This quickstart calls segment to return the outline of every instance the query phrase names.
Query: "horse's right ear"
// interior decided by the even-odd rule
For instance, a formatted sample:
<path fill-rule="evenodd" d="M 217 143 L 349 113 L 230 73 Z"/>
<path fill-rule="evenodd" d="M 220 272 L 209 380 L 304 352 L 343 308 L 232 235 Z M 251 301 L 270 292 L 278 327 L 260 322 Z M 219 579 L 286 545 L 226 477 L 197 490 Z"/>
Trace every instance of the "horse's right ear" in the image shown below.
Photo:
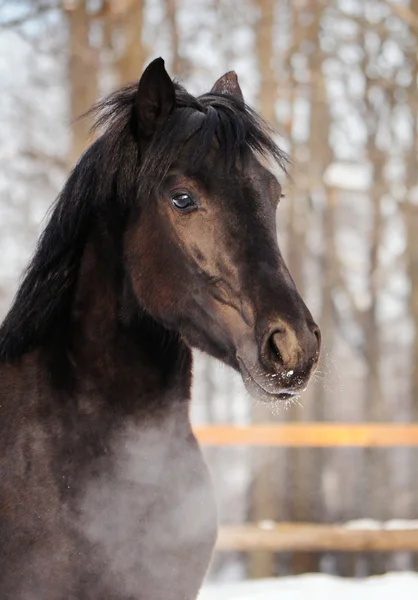
<path fill-rule="evenodd" d="M 139 81 L 138 87 L 135 100 L 135 117 L 139 134 L 150 139 L 156 130 L 168 117 L 174 109 L 175 105 L 175 89 L 172 81 L 165 69 L 163 58 L 157 58 L 148 65 Z"/>

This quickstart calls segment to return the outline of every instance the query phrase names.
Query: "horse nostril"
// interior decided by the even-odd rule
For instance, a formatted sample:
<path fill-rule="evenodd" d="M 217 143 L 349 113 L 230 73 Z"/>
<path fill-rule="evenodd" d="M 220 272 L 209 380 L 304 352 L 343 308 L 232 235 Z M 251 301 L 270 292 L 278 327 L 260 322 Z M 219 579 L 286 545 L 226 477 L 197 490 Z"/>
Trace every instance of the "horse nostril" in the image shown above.
<path fill-rule="evenodd" d="M 279 330 L 275 330 L 270 336 L 268 340 L 268 343 L 274 362 L 283 364 L 283 358 L 280 349 L 280 343 L 283 336 L 283 332 Z"/>
<path fill-rule="evenodd" d="M 285 324 L 276 323 L 264 339 L 263 348 L 261 355 L 265 363 L 266 368 L 277 371 L 286 368 L 291 370 L 298 369 L 302 372 L 318 362 L 320 350 L 321 338 L 321 334 L 317 325 L 311 322 L 299 327 L 299 333 L 292 327 Z"/>
<path fill-rule="evenodd" d="M 315 325 L 312 330 L 312 331 L 316 338 L 318 347 L 318 352 L 319 352 L 321 345 L 321 333 L 319 327 Z"/>

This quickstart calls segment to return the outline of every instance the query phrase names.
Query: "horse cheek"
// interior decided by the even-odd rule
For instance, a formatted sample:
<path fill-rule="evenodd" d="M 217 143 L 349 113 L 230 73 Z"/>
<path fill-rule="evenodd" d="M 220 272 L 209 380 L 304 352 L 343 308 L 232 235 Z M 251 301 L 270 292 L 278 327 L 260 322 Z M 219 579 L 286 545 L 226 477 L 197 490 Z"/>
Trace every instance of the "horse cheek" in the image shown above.
<path fill-rule="evenodd" d="M 135 249 L 128 252 L 128 269 L 130 273 L 134 292 L 139 302 L 153 317 L 166 321 L 172 320 L 181 313 L 186 296 L 178 293 L 179 288 L 183 288 L 186 274 L 182 271 L 180 257 L 174 256 L 172 250 L 170 255 L 170 249 L 165 241 L 158 241 L 154 238 L 147 246 L 147 251 L 143 244 L 137 245 Z"/>

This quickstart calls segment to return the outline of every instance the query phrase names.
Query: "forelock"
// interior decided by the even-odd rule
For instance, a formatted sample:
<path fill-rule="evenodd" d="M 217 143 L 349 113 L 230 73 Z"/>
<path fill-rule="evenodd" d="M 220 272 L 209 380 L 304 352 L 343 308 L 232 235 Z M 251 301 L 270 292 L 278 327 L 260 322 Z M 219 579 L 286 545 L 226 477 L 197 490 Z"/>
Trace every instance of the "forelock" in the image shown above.
<path fill-rule="evenodd" d="M 187 147 L 193 148 L 192 154 L 187 157 L 189 170 L 197 171 L 207 160 L 216 142 L 217 160 L 227 172 L 245 155 L 251 154 L 260 155 L 275 163 L 281 170 L 286 171 L 288 160 L 287 155 L 278 147 L 273 138 L 273 132 L 269 125 L 251 108 L 240 100 L 232 96 L 215 93 L 208 93 L 195 98 L 179 84 L 175 82 L 176 107 L 168 119 L 157 131 L 141 157 L 138 181 L 138 194 L 145 199 L 157 191 L 173 164 L 178 161 L 187 143 L 193 138 L 195 142 Z M 92 111 L 96 118 L 94 128 L 103 128 L 107 136 L 116 144 L 122 131 L 127 131 L 132 120 L 137 84 L 131 84 L 113 94 L 95 106 Z"/>

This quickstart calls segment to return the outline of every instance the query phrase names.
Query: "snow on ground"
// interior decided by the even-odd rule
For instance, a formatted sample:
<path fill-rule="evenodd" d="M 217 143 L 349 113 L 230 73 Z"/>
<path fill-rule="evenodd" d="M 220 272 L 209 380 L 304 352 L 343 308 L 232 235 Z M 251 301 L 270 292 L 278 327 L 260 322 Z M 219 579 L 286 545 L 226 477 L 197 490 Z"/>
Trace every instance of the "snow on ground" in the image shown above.
<path fill-rule="evenodd" d="M 349 529 L 364 530 L 395 530 L 418 529 L 418 520 L 404 519 L 394 519 L 386 521 L 379 521 L 371 519 L 356 519 L 343 524 Z"/>
<path fill-rule="evenodd" d="M 418 600 L 418 573 L 404 572 L 398 572 L 362 579 L 345 579 L 322 574 L 308 574 L 295 577 L 290 577 L 205 586 L 200 593 L 198 600 L 354 600 L 392 600 L 397 597 L 403 600 Z"/>

